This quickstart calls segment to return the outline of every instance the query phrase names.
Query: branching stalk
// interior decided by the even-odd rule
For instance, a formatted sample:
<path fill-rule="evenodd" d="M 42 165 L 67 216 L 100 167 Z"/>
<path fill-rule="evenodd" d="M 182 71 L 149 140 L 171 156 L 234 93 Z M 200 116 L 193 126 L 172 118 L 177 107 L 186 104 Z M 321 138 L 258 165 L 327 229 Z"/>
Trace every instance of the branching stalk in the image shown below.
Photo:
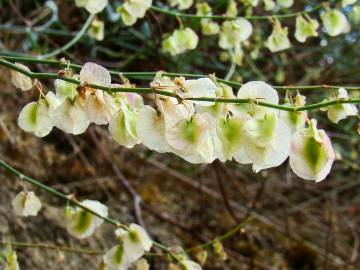
<path fill-rule="evenodd" d="M 20 178 L 20 179 L 29 183 L 52 195 L 64 200 L 75 206 L 79 207 L 88 212 L 89 212 L 105 221 L 105 222 L 122 229 L 129 230 L 126 226 L 115 220 L 111 218 L 105 217 L 99 214 L 87 207 L 83 205 L 73 198 L 46 185 L 30 177 L 23 174 L 10 165 L 4 161 L 0 159 L 0 166 L 8 172 Z M 167 254 L 175 261 L 179 260 L 175 254 L 170 251 L 167 247 L 158 242 L 153 241 L 153 245 L 161 249 Z"/>
<path fill-rule="evenodd" d="M 13 241 L 0 241 L 0 244 L 7 246 L 9 246 L 21 248 L 29 248 L 50 249 L 65 252 L 78 253 L 90 255 L 101 255 L 105 253 L 104 251 L 96 250 L 92 250 L 80 248 L 73 247 L 59 246 L 53 244 L 43 243 L 29 243 Z"/>
<path fill-rule="evenodd" d="M 268 20 L 271 18 L 283 19 L 295 17 L 299 15 L 307 14 L 312 13 L 322 8 L 324 4 L 324 3 L 317 5 L 312 8 L 311 9 L 293 13 L 287 14 L 279 14 L 267 15 L 261 16 L 253 15 L 238 17 L 232 17 L 224 15 L 201 15 L 184 13 L 173 9 L 164 8 L 156 6 L 151 6 L 151 10 L 162 13 L 172 16 L 176 17 L 196 19 L 202 19 L 225 20 L 234 20 L 240 18 L 244 18 L 250 20 Z M 334 2 L 334 0 L 333 1 L 329 1 L 326 3 Z"/>
<path fill-rule="evenodd" d="M 153 88 L 131 88 L 117 87 L 111 88 L 98 85 L 94 84 L 88 84 L 89 87 L 109 92 L 124 92 L 144 94 L 154 94 L 166 96 L 173 97 L 177 98 L 178 100 L 201 101 L 215 102 L 237 104 L 256 104 L 260 106 L 266 107 L 293 112 L 306 111 L 313 110 L 325 107 L 332 105 L 349 103 L 354 104 L 360 104 L 360 98 L 355 98 L 339 99 L 323 102 L 316 103 L 298 107 L 294 107 L 283 105 L 274 104 L 266 102 L 260 100 L 246 99 L 242 99 L 234 98 L 236 99 L 222 98 L 207 98 L 203 97 L 195 98 L 182 98 L 174 93 L 168 91 L 160 90 Z M 6 60 L 0 58 L 0 64 L 9 68 L 17 71 L 31 78 L 36 79 L 59 79 L 73 84 L 80 85 L 80 81 L 76 79 L 69 77 L 62 76 L 58 74 L 54 73 L 40 73 L 28 71 Z M 355 88 L 360 90 L 360 87 L 352 87 Z"/>
<path fill-rule="evenodd" d="M 95 17 L 95 15 L 93 14 L 91 14 L 86 21 L 80 30 L 75 36 L 73 39 L 72 39 L 66 44 L 60 48 L 46 54 L 40 55 L 37 57 L 40 59 L 45 59 L 53 57 L 61 53 L 66 51 L 71 47 L 77 43 L 84 35 L 88 29 L 90 27 L 91 23 Z"/>
<path fill-rule="evenodd" d="M 27 63 L 32 63 L 43 64 L 51 66 L 62 67 L 62 68 L 69 67 L 75 70 L 79 71 L 82 66 L 77 64 L 67 63 L 62 61 L 54 60 L 39 59 L 28 56 L 11 56 L 3 55 L 2 56 L 0 52 L 0 59 L 2 58 L 8 61 Z M 275 89 L 280 90 L 300 90 L 333 89 L 345 88 L 349 91 L 360 91 L 360 86 L 347 86 L 329 85 L 324 84 L 320 85 L 304 85 L 302 86 L 298 85 L 276 86 L 271 86 Z M 109 73 L 114 76 L 118 76 L 122 75 L 129 78 L 137 79 L 152 80 L 157 72 L 122 72 L 111 70 L 109 70 Z M 201 78 L 208 77 L 207 75 L 201 74 L 181 73 L 163 72 L 163 76 L 176 77 L 183 76 L 183 77 L 196 79 L 197 78 Z M 234 81 L 216 78 L 218 82 L 224 83 L 234 87 L 241 87 L 243 84 Z"/>

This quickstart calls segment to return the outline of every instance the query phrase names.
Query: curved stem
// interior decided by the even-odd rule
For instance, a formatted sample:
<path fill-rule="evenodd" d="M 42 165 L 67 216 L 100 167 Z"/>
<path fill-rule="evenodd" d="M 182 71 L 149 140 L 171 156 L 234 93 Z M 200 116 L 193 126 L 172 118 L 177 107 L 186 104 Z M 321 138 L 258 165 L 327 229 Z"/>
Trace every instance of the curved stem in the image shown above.
<path fill-rule="evenodd" d="M 332 105 L 339 104 L 344 104 L 349 103 L 356 104 L 360 104 L 360 98 L 354 99 L 349 98 L 347 99 L 339 99 L 325 102 L 321 102 L 307 105 L 299 107 L 294 107 L 283 105 L 274 104 L 258 100 L 248 99 L 242 99 L 234 98 L 236 99 L 222 98 L 206 98 L 202 97 L 198 98 L 182 98 L 174 93 L 162 90 L 158 90 L 153 88 L 129 88 L 117 87 L 111 88 L 98 85 L 94 84 L 88 84 L 89 87 L 109 92 L 124 92 L 144 94 L 155 94 L 177 98 L 179 100 L 199 101 L 216 102 L 224 103 L 241 104 L 255 104 L 260 106 L 283 110 L 291 112 L 295 112 L 309 110 L 313 110 Z M 31 78 L 42 79 L 57 79 L 69 82 L 80 86 L 80 81 L 76 79 L 69 77 L 62 76 L 54 73 L 39 73 L 28 71 L 8 61 L 4 60 L 0 58 L 0 65 L 3 65 L 19 72 Z M 360 86 L 355 88 L 360 90 Z"/>
<path fill-rule="evenodd" d="M 79 71 L 82 66 L 77 64 L 67 63 L 61 61 L 55 60 L 38 59 L 36 58 L 25 56 L 13 56 L 3 55 L 2 56 L 0 52 L 0 58 L 10 61 L 20 62 L 27 63 L 35 63 L 48 65 L 50 66 L 63 67 L 63 68 L 68 66 L 73 69 Z M 349 91 L 360 91 L 360 86 L 343 86 L 322 84 L 323 85 L 295 85 L 275 86 L 271 86 L 275 89 L 280 90 L 313 90 L 334 89 L 345 88 Z M 122 75 L 133 79 L 137 79 L 152 80 L 157 72 L 122 72 L 111 70 L 109 70 L 109 73 L 114 76 L 118 76 Z M 182 76 L 188 78 L 203 78 L 209 76 L 202 74 L 180 73 L 164 72 L 163 74 L 164 76 L 175 77 Z M 224 83 L 230 86 L 235 87 L 240 87 L 244 84 L 233 81 L 222 79 L 217 79 L 218 82 Z M 4 63 L 0 63 L 1 64 L 5 65 Z"/>
<path fill-rule="evenodd" d="M 226 75 L 224 80 L 230 80 L 236 70 L 236 64 L 234 63 L 232 63 L 228 72 Z"/>
<path fill-rule="evenodd" d="M 91 14 L 86 21 L 80 30 L 72 40 L 71 40 L 66 44 L 60 48 L 57 49 L 49 53 L 37 56 L 40 59 L 45 59 L 53 57 L 63 52 L 64 52 L 77 43 L 83 36 L 86 32 L 90 26 L 91 23 L 95 16 L 94 14 Z"/>
<path fill-rule="evenodd" d="M 46 34 L 52 35 L 67 36 L 76 36 L 77 32 L 72 32 L 64 30 L 52 29 L 47 28 L 45 29 L 42 27 L 37 26 L 33 27 L 14 25 L 0 24 L 0 32 L 10 33 L 17 34 L 27 34 L 31 32 L 41 33 Z"/>
<path fill-rule="evenodd" d="M 231 229 L 222 235 L 219 236 L 207 242 L 187 249 L 185 250 L 188 252 L 195 250 L 202 249 L 209 247 L 217 241 L 222 241 L 228 238 L 229 238 L 241 230 L 245 225 L 251 221 L 251 217 L 248 217 Z"/>
<path fill-rule="evenodd" d="M 73 205 L 74 205 L 85 210 L 102 219 L 108 223 L 121 228 L 125 229 L 128 228 L 117 221 L 107 217 L 105 217 L 85 206 L 84 206 L 72 197 L 58 191 L 38 181 L 28 176 L 24 175 L 4 161 L 0 159 L 0 167 L 4 168 L 7 171 L 18 177 L 22 180 L 27 182 L 43 190 L 48 193 L 53 195 L 59 198 L 67 201 Z"/>
<path fill-rule="evenodd" d="M 46 185 L 30 177 L 23 174 L 7 163 L 3 160 L 0 159 L 0 166 L 8 172 L 18 177 L 22 180 L 27 182 L 39 188 L 48 193 L 66 201 L 98 217 L 108 223 L 119 228 L 126 230 L 129 230 L 126 226 L 115 220 L 111 218 L 105 217 L 85 206 L 84 206 L 73 198 Z M 153 245 L 161 249 L 167 254 L 175 261 L 179 261 L 176 255 L 171 252 L 168 248 L 160 243 L 153 241 Z"/>
<path fill-rule="evenodd" d="M 105 253 L 104 251 L 96 250 L 92 250 L 80 248 L 62 246 L 52 245 L 54 244 L 40 243 L 28 243 L 13 241 L 0 241 L 0 244 L 4 245 L 8 245 L 21 248 L 32 248 L 49 249 L 66 252 L 79 253 L 90 255 L 101 255 Z"/>
<path fill-rule="evenodd" d="M 225 20 L 234 20 L 240 18 L 244 18 L 250 20 L 268 20 L 271 18 L 283 19 L 288 18 L 295 17 L 299 15 L 312 13 L 322 8 L 324 4 L 324 3 L 317 5 L 311 9 L 293 13 L 287 14 L 277 14 L 260 16 L 254 15 L 238 17 L 231 17 L 224 15 L 205 15 L 189 14 L 177 11 L 178 10 L 173 10 L 152 5 L 150 9 L 154 11 L 177 17 L 197 19 L 202 19 Z M 332 1 L 328 1 L 327 3 L 333 2 L 334 0 Z"/>

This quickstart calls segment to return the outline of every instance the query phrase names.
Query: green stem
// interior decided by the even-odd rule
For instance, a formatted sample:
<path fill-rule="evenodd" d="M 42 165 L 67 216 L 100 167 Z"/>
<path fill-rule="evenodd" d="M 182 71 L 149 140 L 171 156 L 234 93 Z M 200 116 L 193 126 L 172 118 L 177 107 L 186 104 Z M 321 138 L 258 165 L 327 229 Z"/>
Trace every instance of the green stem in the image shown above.
<path fill-rule="evenodd" d="M 222 241 L 228 238 L 229 238 L 241 230 L 245 225 L 251 221 L 251 217 L 248 217 L 234 227 L 233 228 L 222 235 L 211 240 L 205 243 L 192 247 L 187 249 L 186 252 L 195 251 L 193 250 L 203 249 L 208 247 L 215 243 L 217 241 Z"/>
<path fill-rule="evenodd" d="M 97 213 L 89 208 L 83 205 L 74 199 L 70 196 L 56 190 L 30 177 L 23 174 L 10 165 L 4 161 L 0 159 L 0 166 L 8 172 L 18 177 L 22 180 L 27 182 L 39 188 L 44 191 L 61 199 L 65 200 L 71 204 L 83 209 L 84 210 L 89 212 L 103 220 L 108 223 L 119 228 L 126 230 L 129 230 L 126 226 L 115 220 L 101 215 Z M 153 241 L 154 246 L 158 247 L 170 256 L 174 261 L 178 261 L 177 256 L 171 252 L 168 248 L 160 243 Z"/>
<path fill-rule="evenodd" d="M 165 8 L 158 7 L 153 5 L 150 9 L 154 11 L 166 14 L 171 16 L 184 18 L 201 19 L 225 20 L 234 20 L 240 18 L 244 18 L 250 20 L 268 20 L 271 18 L 284 19 L 298 16 L 299 15 L 312 13 L 322 8 L 323 7 L 323 3 L 311 8 L 313 9 L 287 14 L 279 14 L 260 16 L 254 15 L 239 17 L 231 17 L 224 15 L 205 15 L 189 14 Z M 327 3 L 334 2 L 332 1 L 328 1 Z"/>
<path fill-rule="evenodd" d="M 123 225 L 117 221 L 107 217 L 105 217 L 101 215 L 87 207 L 83 205 L 71 197 L 52 188 L 28 176 L 24 175 L 4 161 L 0 159 L 0 167 L 4 168 L 7 171 L 20 178 L 20 179 L 25 181 L 47 192 L 48 193 L 53 195 L 59 198 L 67 201 L 73 205 L 74 205 L 83 209 L 102 219 L 108 223 L 124 229 L 127 227 Z"/>
<path fill-rule="evenodd" d="M 3 55 L 2 56 L 0 52 L 0 60 L 2 58 L 6 60 L 11 61 L 27 63 L 34 63 L 43 64 L 51 66 L 62 67 L 64 68 L 68 66 L 75 70 L 79 71 L 82 66 L 77 64 L 68 64 L 64 62 L 56 60 L 52 60 L 40 59 L 35 58 L 26 56 L 13 56 Z M 338 89 L 343 87 L 350 91 L 360 91 L 360 86 L 348 86 L 328 85 L 324 84 L 322 85 L 313 85 L 297 86 L 293 85 L 283 86 L 271 86 L 275 89 L 280 90 L 305 90 L 328 89 Z M 138 79 L 152 80 L 157 72 L 121 72 L 109 70 L 110 74 L 114 76 L 118 76 L 122 75 L 129 78 Z M 182 76 L 188 78 L 200 78 L 209 77 L 206 75 L 198 74 L 182 73 L 178 73 L 164 72 L 163 74 L 164 76 L 175 77 Z M 224 83 L 234 87 L 240 87 L 244 84 L 228 80 L 221 79 L 217 79 L 218 82 Z"/>
<path fill-rule="evenodd" d="M 66 252 L 78 253 L 92 255 L 101 255 L 105 253 L 104 251 L 96 250 L 91 250 L 79 248 L 72 247 L 58 246 L 52 244 L 42 243 L 28 243 L 13 241 L 0 241 L 0 244 L 8 246 L 23 248 L 32 248 L 49 249 Z"/>
<path fill-rule="evenodd" d="M 236 69 L 236 64 L 234 63 L 232 63 L 230 67 L 228 72 L 225 77 L 225 80 L 230 80 L 234 73 L 235 73 Z"/>
<path fill-rule="evenodd" d="M 45 59 L 53 57 L 59 54 L 68 50 L 68 49 L 74 45 L 81 39 L 88 29 L 95 16 L 94 14 L 91 14 L 88 18 L 85 23 L 75 37 L 66 44 L 60 48 L 57 49 L 49 53 L 37 56 L 40 59 Z"/>
<path fill-rule="evenodd" d="M 14 25 L 0 24 L 0 32 L 10 33 L 19 34 L 38 33 L 53 35 L 66 36 L 76 36 L 77 32 L 72 32 L 64 30 L 52 29 L 45 29 L 42 27 L 33 27 Z"/>
<path fill-rule="evenodd" d="M 174 93 L 162 90 L 159 90 L 151 88 L 129 88 L 117 87 L 111 88 L 98 85 L 94 84 L 88 84 L 89 87 L 109 92 L 126 92 L 144 94 L 155 94 L 177 98 L 179 100 L 197 101 L 218 102 L 222 103 L 243 104 L 250 104 L 254 103 L 260 106 L 283 110 L 291 112 L 295 112 L 309 110 L 313 110 L 332 105 L 339 104 L 344 104 L 349 103 L 356 104 L 360 104 L 360 98 L 356 99 L 341 99 L 311 104 L 300 107 L 294 107 L 283 105 L 274 104 L 258 100 L 248 99 L 244 99 L 214 98 L 206 98 L 202 97 L 198 98 L 182 98 Z M 19 72 L 31 78 L 42 79 L 57 79 L 69 82 L 80 86 L 80 81 L 76 79 L 69 77 L 62 76 L 54 73 L 39 73 L 28 71 L 8 61 L 4 60 L 0 58 L 0 65 L 3 65 Z M 358 86 L 357 89 L 360 89 Z"/>

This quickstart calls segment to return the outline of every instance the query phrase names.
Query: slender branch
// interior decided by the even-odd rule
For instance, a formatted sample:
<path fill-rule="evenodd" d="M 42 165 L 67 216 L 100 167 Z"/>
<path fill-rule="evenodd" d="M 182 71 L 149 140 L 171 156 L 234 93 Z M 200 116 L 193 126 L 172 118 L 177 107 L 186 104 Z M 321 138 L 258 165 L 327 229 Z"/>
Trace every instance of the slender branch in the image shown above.
<path fill-rule="evenodd" d="M 186 249 L 186 252 L 189 252 L 195 250 L 202 249 L 206 248 L 210 246 L 215 242 L 218 241 L 222 241 L 229 238 L 240 231 L 244 226 L 250 222 L 252 218 L 248 216 L 247 218 L 246 218 L 238 224 L 228 231 L 222 235 L 219 236 L 205 243 Z"/>
<path fill-rule="evenodd" d="M 9 245 L 14 247 L 25 248 L 32 248 L 49 249 L 66 252 L 77 253 L 79 253 L 91 255 L 101 255 L 105 253 L 104 251 L 96 250 L 92 250 L 80 248 L 73 247 L 59 246 L 51 244 L 43 243 L 29 243 L 13 241 L 0 241 L 0 244 L 5 245 Z"/>
<path fill-rule="evenodd" d="M 133 199 L 134 211 L 136 222 L 144 228 L 146 228 L 145 223 L 142 217 L 142 212 L 141 205 L 142 201 L 141 197 L 130 183 L 123 173 L 121 171 L 117 165 L 115 164 L 106 150 L 102 148 L 101 144 L 94 130 L 95 129 L 90 129 L 89 133 L 92 140 L 96 147 L 99 151 L 104 160 L 109 164 L 110 164 L 113 171 L 128 195 L 130 195 Z"/>
<path fill-rule="evenodd" d="M 48 186 L 28 176 L 24 175 L 4 161 L 0 159 L 0 166 L 10 173 L 31 184 L 43 190 L 48 193 L 53 195 L 61 199 L 65 200 L 74 205 L 83 209 L 104 220 L 104 221 L 117 227 L 120 227 L 124 229 L 128 228 L 124 225 L 115 220 L 101 215 L 87 207 L 83 205 L 73 198 Z"/>
<path fill-rule="evenodd" d="M 10 246 L 13 248 L 30 248 L 47 249 L 65 252 L 74 253 L 79 253 L 87 255 L 101 255 L 105 254 L 105 251 L 101 250 L 95 250 L 80 248 L 63 246 L 59 246 L 51 244 L 45 243 L 29 243 L 25 242 L 9 241 L 0 241 L 0 245 Z M 161 255 L 163 254 L 161 254 L 146 252 L 144 256 L 149 256 L 153 257 Z"/>
<path fill-rule="evenodd" d="M 41 189 L 50 194 L 67 201 L 72 204 L 85 210 L 102 219 L 106 222 L 114 226 L 119 227 L 125 230 L 129 230 L 126 226 L 115 220 L 111 218 L 105 217 L 85 206 L 84 206 L 73 198 L 46 185 L 30 177 L 23 174 L 10 165 L 4 161 L 0 159 L 0 166 L 8 172 L 33 185 Z M 167 247 L 158 242 L 153 241 L 153 245 L 161 249 L 167 254 L 175 261 L 179 261 L 176 255 L 171 252 Z"/>
<path fill-rule="evenodd" d="M 72 40 L 71 40 L 66 44 L 60 48 L 57 49 L 49 53 L 37 56 L 40 59 L 44 59 L 53 57 L 63 52 L 64 52 L 74 45 L 81 39 L 88 29 L 95 16 L 94 14 L 91 14 L 86 21 L 80 30 Z"/>
<path fill-rule="evenodd" d="M 349 99 L 339 99 L 323 102 L 316 103 L 298 107 L 293 107 L 284 105 L 280 105 L 261 101 L 252 99 L 240 99 L 236 98 L 232 99 L 226 98 L 206 98 L 202 97 L 198 98 L 182 98 L 176 94 L 171 92 L 156 89 L 152 88 L 130 88 L 116 87 L 112 88 L 94 84 L 88 84 L 89 87 L 109 92 L 124 92 L 144 94 L 155 94 L 177 98 L 179 100 L 215 102 L 237 104 L 254 104 L 265 107 L 292 112 L 306 111 L 313 110 L 338 104 L 360 104 L 360 98 Z M 0 64 L 9 68 L 17 71 L 31 78 L 42 79 L 59 79 L 73 84 L 80 85 L 80 81 L 76 79 L 59 75 L 54 73 L 39 73 L 28 71 L 8 61 L 4 60 L 0 58 Z M 360 90 L 360 86 L 355 88 Z"/>
<path fill-rule="evenodd" d="M 102 219 L 106 222 L 117 227 L 120 227 L 127 230 L 126 226 L 113 219 L 106 217 L 102 216 L 90 209 L 84 206 L 69 196 L 54 189 L 30 177 L 23 174 L 10 165 L 4 161 L 0 159 L 0 166 L 6 171 L 35 186 L 41 189 L 50 194 L 67 201 L 72 204 L 77 206 L 89 212 Z M 227 232 L 214 239 L 202 244 L 186 249 L 186 251 L 192 251 L 192 250 L 205 248 L 212 245 L 216 240 L 222 241 L 230 237 L 236 233 L 248 223 L 252 218 L 247 216 L 243 221 Z M 179 260 L 175 254 L 171 252 L 168 248 L 159 242 L 153 241 L 154 246 L 158 247 L 170 256 L 174 261 L 179 262 Z"/>
<path fill-rule="evenodd" d="M 229 199 L 224 185 L 222 176 L 220 170 L 219 161 L 217 160 L 213 163 L 213 167 L 214 169 L 217 182 L 224 205 L 227 211 L 235 222 L 235 224 L 239 223 L 240 221 L 232 207 L 230 203 L 229 204 Z"/>
<path fill-rule="evenodd" d="M 234 20 L 240 18 L 244 18 L 250 20 L 268 20 L 271 18 L 284 19 L 298 16 L 299 15 L 312 13 L 322 8 L 324 4 L 325 3 L 321 3 L 321 4 L 315 6 L 311 9 L 293 13 L 285 14 L 277 14 L 260 16 L 254 15 L 239 17 L 232 17 L 224 15 L 203 15 L 191 14 L 180 12 L 176 10 L 155 6 L 153 5 L 150 9 L 154 11 L 177 17 L 197 19 L 202 19 L 225 20 Z M 327 3 L 334 2 L 332 1 L 328 1 Z"/>
<path fill-rule="evenodd" d="M 11 56 L 5 55 L 0 53 L 0 59 L 2 58 L 8 61 L 43 64 L 51 66 L 62 67 L 64 68 L 68 66 L 73 69 L 79 71 L 82 67 L 81 65 L 69 63 L 69 64 L 62 61 L 54 60 L 50 60 L 34 58 L 30 56 Z M 324 84 L 320 85 L 307 85 L 299 86 L 301 85 L 271 86 L 275 89 L 280 90 L 304 90 L 327 89 L 338 89 L 343 87 L 350 91 L 360 91 L 360 86 L 347 86 L 329 85 Z M 129 78 L 138 79 L 152 80 L 157 72 L 120 72 L 112 70 L 109 70 L 109 73 L 114 76 L 118 76 L 122 75 Z M 181 73 L 163 72 L 163 76 L 176 77 L 181 76 L 189 78 L 201 78 L 208 77 L 207 75 L 201 74 Z M 234 87 L 240 87 L 244 84 L 233 81 L 221 79 L 216 78 L 218 82 L 224 83 Z"/>
<path fill-rule="evenodd" d="M 78 32 L 72 32 L 64 30 L 52 29 L 45 29 L 41 26 L 36 26 L 34 27 L 28 26 L 12 25 L 4 24 L 0 24 L 0 32 L 11 33 L 19 34 L 38 33 L 53 35 L 66 36 L 76 36 Z"/>

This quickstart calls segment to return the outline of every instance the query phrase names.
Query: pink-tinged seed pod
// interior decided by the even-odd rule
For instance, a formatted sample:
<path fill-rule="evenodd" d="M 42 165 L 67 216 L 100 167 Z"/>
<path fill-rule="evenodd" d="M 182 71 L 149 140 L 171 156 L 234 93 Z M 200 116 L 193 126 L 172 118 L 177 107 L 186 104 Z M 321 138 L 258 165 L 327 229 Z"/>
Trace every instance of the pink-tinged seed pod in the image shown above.
<path fill-rule="evenodd" d="M 335 157 L 334 151 L 329 138 L 323 130 L 318 130 L 316 127 L 316 120 L 312 120 L 309 127 L 301 130 L 293 134 L 291 142 L 290 159 L 290 165 L 294 173 L 301 178 L 308 180 L 313 180 L 317 182 L 324 180 L 329 173 Z"/>
<path fill-rule="evenodd" d="M 90 62 L 86 62 L 88 63 L 85 63 L 80 72 L 80 79 L 81 83 L 96 84 L 105 87 L 110 87 L 111 83 L 111 76 L 108 70 L 105 68 L 97 64 Z"/>

